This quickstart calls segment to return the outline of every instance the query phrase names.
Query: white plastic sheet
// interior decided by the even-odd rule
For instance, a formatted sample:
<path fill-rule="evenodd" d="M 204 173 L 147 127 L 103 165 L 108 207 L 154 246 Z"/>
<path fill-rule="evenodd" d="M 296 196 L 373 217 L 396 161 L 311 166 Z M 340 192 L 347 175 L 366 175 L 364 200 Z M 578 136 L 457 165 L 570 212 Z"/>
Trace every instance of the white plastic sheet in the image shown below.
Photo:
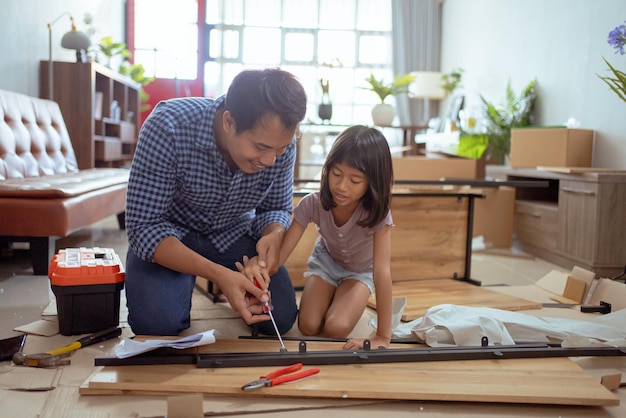
<path fill-rule="evenodd" d="M 535 342 L 564 341 L 564 345 L 577 346 L 604 343 L 619 345 L 626 339 L 626 309 L 587 320 L 579 320 L 537 317 L 522 313 L 490 308 L 471 307 L 447 304 L 431 307 L 422 317 L 410 322 L 397 325 L 393 330 L 395 338 L 407 338 L 412 336 L 430 346 L 480 346 L 483 337 L 487 337 L 490 345 L 495 344 L 512 345 L 518 342 Z"/>

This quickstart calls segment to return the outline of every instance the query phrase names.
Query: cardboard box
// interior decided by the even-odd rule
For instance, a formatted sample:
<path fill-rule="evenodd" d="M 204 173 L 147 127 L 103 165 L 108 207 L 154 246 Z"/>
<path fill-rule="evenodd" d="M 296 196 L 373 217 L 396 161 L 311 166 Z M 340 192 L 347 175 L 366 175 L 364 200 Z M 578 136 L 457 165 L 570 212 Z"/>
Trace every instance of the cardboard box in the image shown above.
<path fill-rule="evenodd" d="M 538 166 L 557 167 L 591 167 L 593 149 L 594 131 L 585 129 L 572 129 L 560 127 L 546 127 L 542 128 L 516 128 L 511 130 L 510 166 L 514 168 L 534 168 Z"/>
<path fill-rule="evenodd" d="M 501 186 L 497 188 L 484 188 L 480 191 L 486 196 L 485 199 L 476 199 L 475 201 L 473 224 L 473 237 L 483 236 L 486 244 L 491 247 L 498 248 L 510 248 L 512 245 L 515 207 L 515 187 Z"/>
<path fill-rule="evenodd" d="M 452 179 L 473 179 L 484 178 L 484 161 L 464 158 L 449 158 L 439 155 L 431 155 L 425 156 L 416 156 L 394 157 L 392 159 L 395 180 L 439 180 L 447 178 Z"/>
<path fill-rule="evenodd" d="M 125 272 L 118 255 L 111 248 L 67 248 L 59 251 L 51 261 L 49 272 L 51 287 L 56 297 L 57 310 L 59 329 L 62 335 L 76 335 L 96 332 L 119 325 L 120 294 L 124 284 Z"/>

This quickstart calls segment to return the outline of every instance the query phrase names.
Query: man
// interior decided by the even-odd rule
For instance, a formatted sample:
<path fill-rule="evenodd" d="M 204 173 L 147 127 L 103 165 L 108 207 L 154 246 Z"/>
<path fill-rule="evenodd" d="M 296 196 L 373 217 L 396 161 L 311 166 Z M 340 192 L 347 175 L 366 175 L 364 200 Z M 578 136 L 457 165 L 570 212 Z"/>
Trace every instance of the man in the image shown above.
<path fill-rule="evenodd" d="M 266 334 L 275 333 L 269 317 L 262 312 L 262 305 L 271 293 L 274 317 L 281 333 L 288 331 L 294 323 L 297 312 L 294 289 L 285 266 L 277 266 L 283 235 L 290 222 L 295 154 L 295 133 L 306 112 L 306 95 L 300 82 L 291 74 L 279 69 L 245 70 L 235 77 L 226 95 L 217 99 L 199 98 L 175 99 L 159 103 L 142 127 L 131 168 L 127 196 L 126 223 L 129 245 L 126 267 L 126 292 L 130 326 L 135 334 L 176 335 L 190 326 L 191 297 L 197 275 L 212 281 L 247 324 Z M 269 284 L 260 279 L 260 289 L 237 270 L 236 263 L 256 255 L 273 272 Z"/>

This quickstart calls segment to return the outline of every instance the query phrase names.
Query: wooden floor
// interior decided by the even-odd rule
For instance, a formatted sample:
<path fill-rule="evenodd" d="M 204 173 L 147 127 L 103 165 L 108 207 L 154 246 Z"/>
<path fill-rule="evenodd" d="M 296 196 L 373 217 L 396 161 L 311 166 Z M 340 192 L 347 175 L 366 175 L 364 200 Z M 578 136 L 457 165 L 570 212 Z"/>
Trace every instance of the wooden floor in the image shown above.
<path fill-rule="evenodd" d="M 541 303 L 535 302 L 518 297 L 508 295 L 491 290 L 487 288 L 475 285 L 469 282 L 450 279 L 438 279 L 434 280 L 421 280 L 394 282 L 392 292 L 394 298 L 406 297 L 406 305 L 402 317 L 402 321 L 411 321 L 420 317 L 431 307 L 442 304 L 451 304 L 474 307 L 486 307 L 513 311 L 538 309 L 542 307 Z M 367 304 L 375 310 L 376 304 L 375 297 L 371 297 Z"/>
<path fill-rule="evenodd" d="M 240 385 L 270 370 L 250 370 L 228 381 L 230 394 L 204 394 L 199 398 L 205 416 L 247 417 L 252 414 L 280 418 L 300 417 L 305 418 L 360 416 L 366 418 L 385 416 L 401 417 L 428 416 L 500 417 L 545 417 L 550 416 L 618 418 L 626 416 L 626 391 L 619 389 L 610 393 L 623 401 L 617 406 L 609 406 L 615 401 L 597 386 L 602 375 L 626 372 L 626 358 L 581 358 L 548 363 L 559 370 L 553 370 L 540 359 L 530 360 L 523 373 L 512 363 L 493 361 L 487 369 L 480 362 L 453 366 L 448 362 L 422 364 L 403 374 L 406 367 L 375 365 L 366 373 L 358 366 L 337 366 L 362 373 L 355 379 L 338 384 L 335 392 L 324 398 L 304 396 L 275 396 L 273 389 L 284 391 L 296 390 L 303 383 L 308 391 L 319 390 L 318 380 L 334 378 L 332 368 L 304 381 L 281 387 L 269 388 L 252 395 L 241 396 Z M 20 368 L 0 362 L 0 416 L 15 417 L 66 418 L 153 417 L 167 416 L 170 399 L 187 401 L 188 392 L 169 392 L 154 394 L 151 387 L 145 394 L 133 389 L 104 396 L 82 395 L 78 391 L 96 391 L 89 382 L 102 380 L 101 369 L 93 366 L 95 357 L 110 354 L 117 341 L 112 340 L 79 349 L 71 355 L 71 365 L 55 369 Z M 18 334 L 12 328 L 39 320 L 51 296 L 47 277 L 28 277 L 30 266 L 28 258 L 18 253 L 0 261 L 0 339 Z M 514 251 L 476 252 L 472 255 L 472 277 L 481 281 L 484 288 L 512 289 L 516 286 L 529 286 L 558 266 Z M 194 294 L 191 326 L 185 335 L 212 329 L 220 330 L 220 339 L 233 339 L 251 332 L 228 307 L 212 303 L 201 294 Z M 113 248 L 125 260 L 127 240 L 124 232 L 118 230 L 115 217 L 60 240 L 61 247 L 96 246 Z M 476 402 L 480 393 L 500 396 L 502 388 L 517 388 L 518 379 L 506 381 L 509 373 L 532 385 L 541 383 L 545 372 L 553 390 L 542 395 L 547 403 L 528 403 L 520 393 L 528 393 L 533 387 L 522 387 L 507 400 Z M 419 396 L 425 399 L 472 399 L 468 401 L 358 399 L 350 396 L 353 385 L 357 394 L 378 381 L 399 383 L 398 391 L 402 397 Z M 28 353 L 43 352 L 69 343 L 76 338 L 58 335 L 49 337 L 29 335 L 24 350 Z M 376 313 L 368 308 L 350 336 L 367 336 L 372 330 L 368 320 Z M 575 318 L 577 313 L 570 309 L 544 309 L 529 310 L 535 315 Z M 591 388 L 580 396 L 587 405 L 601 403 L 608 406 L 584 406 L 565 403 L 570 391 L 577 394 L 581 386 Z M 157 373 L 150 385 L 171 379 L 177 385 L 185 373 L 179 372 Z M 484 382 L 485 371 L 499 376 L 490 389 Z M 202 385 L 213 385 L 210 370 L 204 370 Z M 126 322 L 122 321 L 124 338 L 132 336 Z M 299 334 L 295 326 L 286 336 L 296 338 Z M 128 372 L 121 370 L 118 378 L 132 379 Z M 479 381 L 473 395 L 466 393 Z M 429 392 L 432 386 L 440 395 Z M 109 394 L 110 388 L 100 389 Z M 191 374 L 202 372 L 190 369 Z M 445 382 L 447 390 L 440 389 Z M 437 382 L 436 375 L 444 379 Z M 511 290 L 510 295 L 520 296 Z"/>

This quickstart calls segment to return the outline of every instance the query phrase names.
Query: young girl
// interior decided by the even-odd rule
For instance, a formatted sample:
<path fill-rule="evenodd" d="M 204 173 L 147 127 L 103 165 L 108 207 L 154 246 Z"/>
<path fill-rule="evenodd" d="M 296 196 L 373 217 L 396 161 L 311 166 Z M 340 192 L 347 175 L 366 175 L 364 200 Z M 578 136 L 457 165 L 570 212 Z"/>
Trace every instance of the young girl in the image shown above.
<path fill-rule="evenodd" d="M 314 222 L 320 235 L 316 241 L 313 252 L 308 261 L 307 281 L 301 297 L 298 320 L 299 329 L 305 335 L 321 335 L 333 338 L 345 338 L 352 331 L 365 309 L 370 294 L 376 291 L 377 333 L 370 341 L 372 348 L 388 347 L 391 336 L 392 291 L 390 269 L 390 230 L 393 225 L 390 209 L 393 174 L 391 157 L 387 140 L 378 129 L 357 125 L 347 129 L 338 136 L 322 168 L 321 189 L 304 197 L 294 210 L 293 221 L 284 238 L 280 254 L 280 266 L 285 262 L 301 238 L 309 222 Z M 255 274 L 261 274 L 267 283 L 267 273 L 260 270 L 254 263 L 246 263 L 246 273 L 250 278 Z M 345 344 L 344 349 L 359 349 L 363 347 L 363 339 L 351 339 Z"/>

